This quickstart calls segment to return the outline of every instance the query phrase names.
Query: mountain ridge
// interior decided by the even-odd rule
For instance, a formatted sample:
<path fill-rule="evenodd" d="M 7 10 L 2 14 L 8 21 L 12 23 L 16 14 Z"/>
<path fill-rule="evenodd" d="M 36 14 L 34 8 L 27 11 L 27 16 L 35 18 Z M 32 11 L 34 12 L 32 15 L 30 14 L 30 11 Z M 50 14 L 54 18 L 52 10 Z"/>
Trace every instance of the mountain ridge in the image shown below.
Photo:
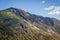
<path fill-rule="evenodd" d="M 14 12 L 18 15 L 22 16 L 22 18 L 25 14 L 22 13 L 24 12 L 29 15 L 32 16 L 36 17 L 40 17 L 42 20 L 42 18 L 45 19 L 43 18 L 48 19 L 52 19 L 48 17 L 39 16 L 32 14 L 30 14 L 22 10 L 19 10 L 16 8 L 11 7 L 13 8 L 8 8 L 8 9 L 13 11 Z M 16 13 L 16 11 L 19 12 L 19 13 Z M 21 11 L 22 12 L 20 12 L 20 11 Z M 24 16 L 24 18 L 25 18 L 25 17 Z"/>
<path fill-rule="evenodd" d="M 13 7 L 9 8 L 5 10 L 0 11 L 0 35 L 1 33 L 0 39 L 3 40 L 60 40 L 60 30 L 59 32 L 60 28 L 60 24 L 59 26 L 60 22 L 59 20 L 58 22 L 58 20 L 47 17 L 40 16 L 34 15 L 24 11 L 25 10 L 23 10 L 16 8 L 11 8 Z M 7 30 L 8 30 L 8 31 L 7 32 Z"/>

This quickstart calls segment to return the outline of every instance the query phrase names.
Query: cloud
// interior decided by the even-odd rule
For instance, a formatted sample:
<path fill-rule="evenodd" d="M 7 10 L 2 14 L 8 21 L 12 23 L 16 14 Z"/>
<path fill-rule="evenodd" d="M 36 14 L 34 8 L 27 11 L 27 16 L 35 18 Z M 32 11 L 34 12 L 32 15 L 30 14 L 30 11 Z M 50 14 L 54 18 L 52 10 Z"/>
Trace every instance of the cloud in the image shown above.
<path fill-rule="evenodd" d="M 44 8 L 44 10 L 49 11 L 48 14 L 55 15 L 60 15 L 60 6 L 50 6 L 46 8 Z"/>
<path fill-rule="evenodd" d="M 56 15 L 60 15 L 60 11 L 59 11 L 54 10 L 50 12 L 47 14 Z"/>
<path fill-rule="evenodd" d="M 55 6 L 50 6 L 46 8 L 43 9 L 46 10 L 48 11 L 53 9 L 54 7 Z"/>
<path fill-rule="evenodd" d="M 46 1 L 42 1 L 43 5 L 45 2 Z"/>

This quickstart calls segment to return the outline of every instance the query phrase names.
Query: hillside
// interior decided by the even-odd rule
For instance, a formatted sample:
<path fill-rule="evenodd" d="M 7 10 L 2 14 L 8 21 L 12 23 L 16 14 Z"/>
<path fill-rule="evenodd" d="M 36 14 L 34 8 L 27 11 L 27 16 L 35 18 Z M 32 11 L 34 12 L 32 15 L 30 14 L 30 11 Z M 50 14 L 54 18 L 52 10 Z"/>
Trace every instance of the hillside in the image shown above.
<path fill-rule="evenodd" d="M 0 40 L 60 40 L 60 21 L 54 18 L 45 17 L 41 16 L 33 15 L 35 14 L 31 14 L 28 12 L 24 12 L 26 11 L 16 8 L 11 8 L 13 7 L 3 10 L 0 10 Z"/>

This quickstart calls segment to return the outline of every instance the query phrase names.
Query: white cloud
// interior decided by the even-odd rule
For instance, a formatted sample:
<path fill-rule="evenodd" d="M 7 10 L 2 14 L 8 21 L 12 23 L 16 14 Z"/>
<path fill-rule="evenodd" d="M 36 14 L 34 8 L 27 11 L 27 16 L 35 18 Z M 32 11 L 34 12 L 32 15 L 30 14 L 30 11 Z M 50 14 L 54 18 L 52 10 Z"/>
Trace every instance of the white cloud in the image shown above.
<path fill-rule="evenodd" d="M 50 6 L 46 8 L 43 9 L 46 10 L 48 11 L 53 9 L 54 7 L 55 6 Z"/>
<path fill-rule="evenodd" d="M 42 1 L 43 5 L 45 2 L 46 1 Z"/>
<path fill-rule="evenodd" d="M 46 8 L 44 8 L 44 10 L 49 11 L 48 14 L 55 15 L 60 15 L 60 7 L 58 6 L 50 6 Z"/>
<path fill-rule="evenodd" d="M 56 11 L 54 10 L 50 12 L 47 14 L 55 15 L 59 15 L 60 13 L 60 11 Z"/>

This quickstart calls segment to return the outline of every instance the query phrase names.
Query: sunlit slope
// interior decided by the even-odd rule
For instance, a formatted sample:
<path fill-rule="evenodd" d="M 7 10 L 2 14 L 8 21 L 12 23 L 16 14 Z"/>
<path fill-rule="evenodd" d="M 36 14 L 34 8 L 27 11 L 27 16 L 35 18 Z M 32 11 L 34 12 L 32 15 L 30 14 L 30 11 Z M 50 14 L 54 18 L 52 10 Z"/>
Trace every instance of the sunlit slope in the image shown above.
<path fill-rule="evenodd" d="M 40 23 L 40 25 L 38 23 L 34 24 L 34 23 L 31 23 L 31 21 L 27 21 L 28 19 L 27 20 L 25 18 L 23 18 L 23 16 L 20 15 L 18 15 L 15 13 L 16 11 L 15 12 L 10 10 L 3 10 L 3 11 L 0 11 L 0 40 L 60 40 L 60 36 L 58 34 L 52 33 L 50 32 L 49 34 L 47 31 L 44 31 L 46 29 L 45 26 L 48 26 L 49 25 L 43 24 L 43 23 Z M 38 24 L 39 26 L 41 25 L 41 27 L 39 28 L 36 26 Z M 19 13 L 17 12 L 17 13 Z M 28 14 L 27 14 L 29 16 Z M 41 27 L 42 27 L 42 28 Z"/>

